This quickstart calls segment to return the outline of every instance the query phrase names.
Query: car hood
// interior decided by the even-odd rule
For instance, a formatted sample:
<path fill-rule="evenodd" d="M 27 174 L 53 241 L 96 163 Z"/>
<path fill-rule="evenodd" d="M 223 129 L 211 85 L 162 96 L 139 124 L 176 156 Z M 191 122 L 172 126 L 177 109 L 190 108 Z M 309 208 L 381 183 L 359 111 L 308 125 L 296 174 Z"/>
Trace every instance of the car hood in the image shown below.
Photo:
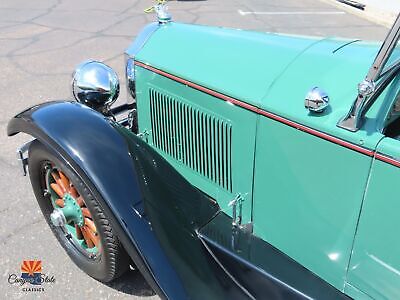
<path fill-rule="evenodd" d="M 310 88 L 317 86 L 326 90 L 332 99 L 332 107 L 344 107 L 348 109 L 355 96 L 357 84 L 366 74 L 378 50 L 378 43 L 363 43 L 358 41 L 286 35 L 195 25 L 182 24 L 173 22 L 162 26 L 155 32 L 136 56 L 137 60 L 177 76 L 261 108 L 276 112 L 283 112 L 288 116 L 299 115 L 299 110 L 304 111 L 304 97 Z"/>
<path fill-rule="evenodd" d="M 342 40 L 332 39 L 326 39 L 313 45 L 296 58 L 276 80 L 268 90 L 260 104 L 262 109 L 278 114 L 286 118 L 314 127 L 320 127 L 323 122 L 327 127 L 335 127 L 337 122 L 347 113 L 357 96 L 358 88 L 358 83 L 364 79 L 379 49 L 379 43 L 356 41 L 346 43 Z M 318 87 L 322 89 L 328 94 L 330 101 L 330 106 L 326 113 L 310 118 L 310 114 L 304 107 L 305 96 L 312 87 Z"/>
<path fill-rule="evenodd" d="M 269 34 L 240 30 L 174 23 L 170 23 L 162 26 L 155 32 L 136 56 L 137 60 L 172 74 L 227 95 L 258 106 L 261 102 L 266 93 L 267 89 L 275 79 L 279 77 L 287 65 L 313 44 L 317 43 L 320 39 L 287 36 L 275 34 Z"/>

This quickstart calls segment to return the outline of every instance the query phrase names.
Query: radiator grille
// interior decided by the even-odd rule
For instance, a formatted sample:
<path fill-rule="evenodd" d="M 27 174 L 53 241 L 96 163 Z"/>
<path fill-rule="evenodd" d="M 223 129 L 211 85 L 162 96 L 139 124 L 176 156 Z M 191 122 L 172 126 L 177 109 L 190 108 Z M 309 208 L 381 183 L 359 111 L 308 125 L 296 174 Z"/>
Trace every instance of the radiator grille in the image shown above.
<path fill-rule="evenodd" d="M 152 129 L 152 141 L 154 146 L 220 186 L 232 193 L 231 159 L 232 153 L 231 149 L 232 131 L 232 127 L 228 122 L 210 114 L 154 89 L 150 87 L 149 91 L 151 123 Z"/>

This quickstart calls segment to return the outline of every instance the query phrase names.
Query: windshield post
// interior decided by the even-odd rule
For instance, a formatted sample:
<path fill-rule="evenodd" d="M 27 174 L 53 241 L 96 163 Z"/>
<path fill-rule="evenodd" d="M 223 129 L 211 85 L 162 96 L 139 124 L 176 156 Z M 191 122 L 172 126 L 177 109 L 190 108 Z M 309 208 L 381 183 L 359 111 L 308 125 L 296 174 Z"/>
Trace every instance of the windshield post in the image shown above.
<path fill-rule="evenodd" d="M 399 14 L 393 26 L 389 32 L 382 45 L 365 79 L 358 86 L 358 95 L 351 108 L 345 117 L 338 122 L 337 126 L 344 129 L 355 132 L 355 131 L 359 130 L 362 125 L 363 117 L 365 113 L 365 108 L 371 107 L 372 103 L 367 103 L 372 99 L 376 89 L 376 84 L 381 77 L 390 71 L 396 64 L 387 66 L 388 61 L 396 46 L 400 36 L 400 14 Z"/>

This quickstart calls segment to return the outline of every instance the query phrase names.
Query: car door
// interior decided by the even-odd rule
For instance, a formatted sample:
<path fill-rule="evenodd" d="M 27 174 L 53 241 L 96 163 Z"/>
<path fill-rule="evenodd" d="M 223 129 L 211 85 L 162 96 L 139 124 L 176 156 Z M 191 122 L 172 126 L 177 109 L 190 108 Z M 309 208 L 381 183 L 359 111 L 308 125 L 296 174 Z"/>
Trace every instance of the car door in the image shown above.
<path fill-rule="evenodd" d="M 400 201 L 398 189 L 400 180 L 400 73 L 399 71 L 385 96 L 386 100 L 383 102 L 384 118 L 383 138 L 378 145 L 374 157 L 356 236 L 348 273 L 346 288 L 360 291 L 376 299 L 400 299 L 400 240 L 399 236 L 400 220 Z"/>
<path fill-rule="evenodd" d="M 400 141 L 390 138 L 384 138 L 377 148 L 378 154 L 376 154 L 372 168 L 368 187 L 357 232 L 347 280 L 349 285 L 369 295 L 375 299 L 400 299 L 400 240 L 399 236 L 400 220 L 399 214 L 400 210 L 400 202 L 398 188 L 400 181 Z"/>
<path fill-rule="evenodd" d="M 254 197 L 254 233 L 285 253 L 340 290 L 343 288 L 358 217 L 371 164 L 372 157 L 315 136 L 307 132 L 301 131 L 270 119 L 261 119 L 258 127 Z M 371 145 L 379 140 L 373 136 Z M 359 132 L 360 138 L 365 139 L 363 132 Z"/>
<path fill-rule="evenodd" d="M 400 181 L 400 173 L 396 175 L 397 167 L 392 165 L 387 166 L 387 161 L 400 156 L 398 141 L 391 138 L 385 139 L 378 125 L 387 120 L 387 116 L 383 117 L 381 111 L 387 106 L 392 94 L 386 89 L 388 74 L 393 74 L 400 53 L 395 46 L 400 35 L 400 19 L 398 19 L 381 48 L 364 82 L 360 83 L 359 94 L 348 114 L 337 123 L 326 126 L 321 133 L 322 124 L 327 123 L 323 116 L 319 116 L 320 128 L 307 126 L 311 118 L 303 112 L 301 125 L 269 112 L 264 114 L 267 118 L 260 118 L 258 126 L 255 168 L 254 209 L 253 213 L 254 233 L 267 241 L 340 290 L 345 290 L 346 276 L 349 271 L 349 281 L 346 287 L 350 290 L 352 282 L 355 286 L 365 287 L 360 282 L 364 280 L 374 288 L 373 277 L 362 268 L 357 273 L 357 267 L 360 263 L 371 259 L 368 250 L 378 246 L 382 254 L 377 258 L 383 260 L 383 267 L 390 276 L 386 279 L 392 281 L 386 285 L 400 284 L 397 278 L 400 274 L 396 267 L 393 269 L 390 264 L 399 260 L 384 259 L 394 254 L 389 250 L 395 238 L 389 239 L 382 244 L 377 240 L 370 241 L 398 227 L 392 227 L 400 224 L 400 219 L 393 224 L 387 219 L 382 223 L 374 217 L 378 210 L 374 207 L 363 212 L 360 236 L 356 241 L 355 254 L 352 258 L 352 269 L 348 271 L 355 235 L 360 214 L 367 187 L 371 198 L 365 208 L 374 203 L 377 208 L 384 197 L 388 202 L 395 201 L 395 183 Z M 380 219 L 384 219 L 385 215 L 394 219 L 396 210 L 389 212 L 382 208 Z M 370 237 L 370 227 L 374 228 L 375 237 Z M 376 146 L 382 154 L 375 154 Z M 392 203 L 394 209 L 400 202 Z M 348 293 L 355 294 L 356 287 Z M 387 181 L 383 178 L 392 177 Z M 384 273 L 374 273 L 378 276 Z"/>

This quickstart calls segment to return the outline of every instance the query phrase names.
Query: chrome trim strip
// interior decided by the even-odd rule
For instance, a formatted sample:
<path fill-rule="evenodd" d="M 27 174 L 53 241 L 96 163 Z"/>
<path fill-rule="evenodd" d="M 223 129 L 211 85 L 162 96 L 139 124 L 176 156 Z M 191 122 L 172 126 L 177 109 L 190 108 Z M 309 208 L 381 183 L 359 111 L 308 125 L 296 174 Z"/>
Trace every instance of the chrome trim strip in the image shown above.
<path fill-rule="evenodd" d="M 152 35 L 163 24 L 153 22 L 144 27 L 141 31 L 136 38 L 125 51 L 125 76 L 126 82 L 127 100 L 126 100 L 129 105 L 135 104 L 136 100 L 135 91 L 135 72 L 133 68 L 131 68 L 134 64 L 130 61 L 134 61 L 135 57 L 144 46 L 149 39 Z"/>

